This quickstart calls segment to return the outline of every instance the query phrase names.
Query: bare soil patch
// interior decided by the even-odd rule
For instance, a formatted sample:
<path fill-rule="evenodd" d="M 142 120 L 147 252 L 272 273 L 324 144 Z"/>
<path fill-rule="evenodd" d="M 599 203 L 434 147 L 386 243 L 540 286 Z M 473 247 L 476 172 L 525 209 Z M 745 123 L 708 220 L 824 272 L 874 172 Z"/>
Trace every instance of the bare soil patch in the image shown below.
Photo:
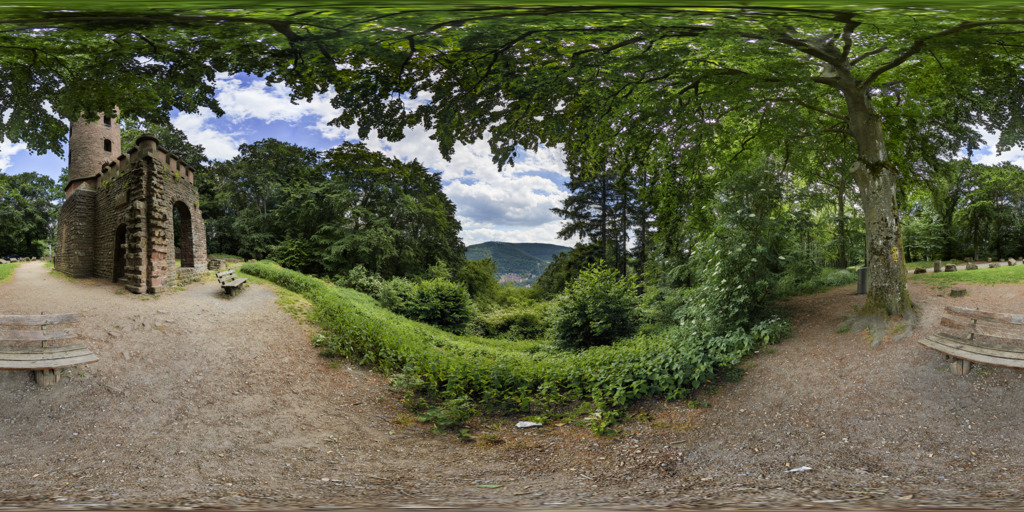
<path fill-rule="evenodd" d="M 81 313 L 80 332 L 101 361 L 74 370 L 52 389 L 37 388 L 28 372 L 0 372 L 0 507 L 99 504 L 106 506 L 502 506 L 674 507 L 699 506 L 761 507 L 797 504 L 822 507 L 945 506 L 1020 507 L 1024 480 L 1024 372 L 977 365 L 966 377 L 951 376 L 939 354 L 915 342 L 936 330 L 943 306 L 950 303 L 1021 313 L 1024 286 L 966 286 L 969 296 L 956 299 L 916 282 L 910 286 L 921 320 L 912 337 L 871 349 L 865 332 L 835 332 L 842 319 L 863 301 L 851 286 L 786 302 L 794 321 L 794 336 L 746 360 L 743 381 L 703 390 L 692 398 L 708 407 L 652 400 L 639 405 L 616 437 L 597 437 L 581 424 L 516 430 L 514 418 L 480 418 L 473 423 L 474 442 L 436 434 L 414 421 L 380 375 L 347 362 L 322 359 L 310 345 L 308 327 L 282 310 L 271 287 L 255 284 L 228 300 L 215 282 L 202 282 L 154 298 L 118 292 L 119 286 L 100 280 L 69 280 L 50 274 L 41 263 L 26 263 L 0 289 L 0 312 L 7 314 Z"/>

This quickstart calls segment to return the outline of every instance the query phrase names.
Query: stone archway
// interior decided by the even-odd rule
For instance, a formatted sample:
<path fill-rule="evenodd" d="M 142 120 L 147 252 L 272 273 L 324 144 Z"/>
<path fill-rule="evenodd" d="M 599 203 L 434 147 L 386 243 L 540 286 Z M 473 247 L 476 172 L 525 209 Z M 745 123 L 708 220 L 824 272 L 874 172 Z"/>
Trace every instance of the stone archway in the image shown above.
<path fill-rule="evenodd" d="M 173 242 L 176 253 L 180 249 L 180 255 L 181 267 L 186 268 L 194 267 L 194 261 L 195 257 L 194 252 L 192 215 L 190 209 L 184 202 L 179 201 L 174 203 L 172 209 L 174 238 Z"/>
<path fill-rule="evenodd" d="M 114 282 L 118 282 L 125 277 L 126 257 L 127 233 L 127 229 L 126 225 L 122 223 L 115 229 L 114 244 L 114 251 L 112 279 Z"/>

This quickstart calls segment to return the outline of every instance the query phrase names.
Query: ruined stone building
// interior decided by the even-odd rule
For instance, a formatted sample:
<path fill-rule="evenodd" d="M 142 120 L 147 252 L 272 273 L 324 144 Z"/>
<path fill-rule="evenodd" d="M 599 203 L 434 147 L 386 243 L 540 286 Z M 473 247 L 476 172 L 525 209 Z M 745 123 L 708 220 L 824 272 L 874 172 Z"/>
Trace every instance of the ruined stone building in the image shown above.
<path fill-rule="evenodd" d="M 122 154 L 120 128 L 116 119 L 102 115 L 95 123 L 79 120 L 72 123 L 69 138 L 68 181 L 65 188 L 66 198 L 59 211 L 54 265 L 56 269 L 71 277 L 100 277 L 123 283 L 126 289 L 135 293 L 160 293 L 167 286 L 195 280 L 207 267 L 205 227 L 199 207 L 199 194 L 194 184 L 194 169 L 160 146 L 156 137 L 142 135 L 127 153 Z M 180 266 L 176 261 L 176 252 L 180 252 Z"/>

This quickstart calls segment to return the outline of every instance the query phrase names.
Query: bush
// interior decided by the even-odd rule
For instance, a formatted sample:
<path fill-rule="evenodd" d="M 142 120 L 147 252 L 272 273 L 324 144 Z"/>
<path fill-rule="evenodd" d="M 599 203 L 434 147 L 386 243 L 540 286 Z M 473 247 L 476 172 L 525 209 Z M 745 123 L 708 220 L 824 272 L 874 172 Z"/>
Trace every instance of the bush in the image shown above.
<path fill-rule="evenodd" d="M 550 311 L 551 332 L 557 346 L 563 349 L 575 349 L 608 344 L 636 332 L 639 326 L 640 314 L 640 302 L 636 287 L 635 277 L 621 278 L 615 270 L 602 264 L 588 266 L 553 302 Z"/>
<path fill-rule="evenodd" d="M 804 295 L 823 291 L 840 286 L 856 283 L 857 275 L 855 271 L 844 269 L 834 269 L 826 268 L 818 270 L 814 276 L 802 280 L 787 271 L 777 284 L 777 295 L 784 296 Z"/>
<path fill-rule="evenodd" d="M 379 299 L 385 283 L 380 276 L 368 270 L 363 265 L 358 264 L 349 271 L 347 275 L 336 278 L 335 283 L 367 294 Z"/>
<path fill-rule="evenodd" d="M 382 283 L 379 294 L 375 297 L 384 308 L 407 317 L 416 314 L 414 309 L 416 290 L 416 285 L 407 279 L 399 277 L 397 277 Z"/>
<path fill-rule="evenodd" d="M 460 283 L 454 283 L 442 278 L 435 278 L 416 284 L 413 302 L 411 319 L 437 326 L 456 332 L 460 332 L 471 318 L 470 309 L 470 298 L 465 286 Z"/>
<path fill-rule="evenodd" d="M 490 313 L 478 316 L 477 325 L 481 335 L 491 337 L 500 337 L 512 339 L 524 338 L 529 339 L 541 338 L 549 327 L 545 317 L 545 307 L 537 305 L 531 306 L 519 306 L 496 310 Z"/>

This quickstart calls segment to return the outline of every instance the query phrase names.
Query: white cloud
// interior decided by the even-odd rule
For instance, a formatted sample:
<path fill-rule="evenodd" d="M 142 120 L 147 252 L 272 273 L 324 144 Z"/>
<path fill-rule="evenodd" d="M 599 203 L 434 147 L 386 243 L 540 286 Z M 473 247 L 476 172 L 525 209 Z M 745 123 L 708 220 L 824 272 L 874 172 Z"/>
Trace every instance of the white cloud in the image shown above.
<path fill-rule="evenodd" d="M 27 145 L 24 143 L 11 143 L 8 139 L 4 138 L 0 144 L 0 171 L 4 171 L 10 166 L 12 157 L 19 152 L 27 150 Z"/>
<path fill-rule="evenodd" d="M 195 114 L 180 113 L 171 120 L 172 124 L 186 135 L 191 142 L 203 145 L 207 157 L 216 160 L 225 160 L 230 159 L 237 155 L 239 145 L 245 142 L 240 132 L 225 132 L 214 129 L 209 123 L 217 118 L 214 113 L 205 107 L 201 107 L 200 112 Z"/>
<path fill-rule="evenodd" d="M 446 194 L 457 206 L 459 217 L 466 229 L 466 218 L 489 225 L 497 236 L 504 229 L 524 229 L 540 225 L 549 225 L 559 219 L 550 209 L 561 205 L 568 193 L 560 184 L 547 177 L 530 174 L 544 172 L 565 176 L 561 150 L 554 148 L 543 148 L 537 152 L 528 152 L 514 168 L 507 167 L 501 172 L 493 161 L 487 141 L 476 141 L 471 144 L 457 144 L 450 162 L 443 158 L 428 131 L 421 127 L 407 129 L 403 140 L 392 142 L 381 140 L 373 132 L 366 143 L 369 148 L 406 161 L 415 159 L 425 166 L 441 173 Z M 553 231 L 542 236 L 551 240 L 558 229 L 557 225 Z M 470 236 L 467 230 L 464 236 Z"/>
<path fill-rule="evenodd" d="M 975 163 L 979 163 L 987 165 L 994 165 L 1008 161 L 1020 167 L 1024 167 L 1024 149 L 1019 146 L 1012 147 L 998 155 L 995 148 L 1000 135 L 997 133 L 990 133 L 976 127 L 980 133 L 982 133 L 984 143 L 981 151 L 975 153 L 972 159 Z"/>
<path fill-rule="evenodd" d="M 328 122 L 340 115 L 341 111 L 330 105 L 330 94 L 318 94 L 310 101 L 291 102 L 289 89 L 281 83 L 269 85 L 264 79 L 256 78 L 246 84 L 241 79 L 233 77 L 218 77 L 218 86 L 217 99 L 228 118 L 233 122 L 238 122 L 251 119 L 263 121 L 267 123 L 278 121 L 298 123 L 309 116 L 316 116 L 316 121 L 305 128 L 316 131 L 329 140 L 344 140 L 353 136 L 353 132 L 343 127 L 328 126 Z"/>
<path fill-rule="evenodd" d="M 572 247 L 576 243 L 575 239 L 568 241 L 557 238 L 556 234 L 561 227 L 561 221 L 538 225 L 527 228 L 513 228 L 498 226 L 463 222 L 463 228 L 462 236 L 466 246 L 492 241 L 531 243 L 547 243 Z"/>

